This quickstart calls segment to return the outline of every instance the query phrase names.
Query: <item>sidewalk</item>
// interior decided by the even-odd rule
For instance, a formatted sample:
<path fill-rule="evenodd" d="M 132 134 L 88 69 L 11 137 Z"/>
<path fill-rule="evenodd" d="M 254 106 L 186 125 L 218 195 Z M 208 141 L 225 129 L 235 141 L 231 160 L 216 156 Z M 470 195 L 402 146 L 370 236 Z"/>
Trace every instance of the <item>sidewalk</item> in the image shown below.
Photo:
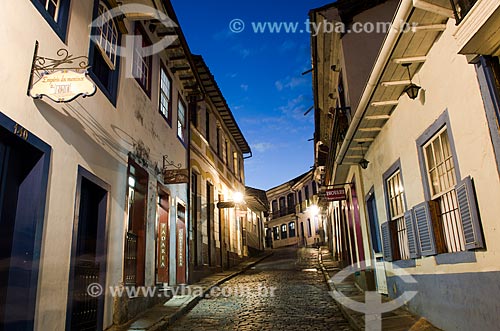
<path fill-rule="evenodd" d="M 335 284 L 332 282 L 328 282 L 340 269 L 338 266 L 338 262 L 334 261 L 327 247 L 321 247 L 318 255 L 319 263 L 329 287 L 330 291 L 337 291 L 341 293 L 345 296 L 355 301 L 364 302 L 365 298 L 364 292 L 357 287 L 352 276 L 347 278 L 341 284 Z M 382 330 L 393 331 L 401 331 L 405 330 L 416 331 L 441 331 L 426 320 L 410 313 L 404 306 L 391 312 L 382 314 Z M 357 331 L 365 330 L 365 318 L 364 313 L 357 312 L 347 308 L 339 304 L 341 310 L 353 329 Z M 383 302 L 387 302 L 392 301 L 388 298 L 384 298 Z"/>
<path fill-rule="evenodd" d="M 176 321 L 192 309 L 214 287 L 219 286 L 225 282 L 249 269 L 272 254 L 272 252 L 265 252 L 262 256 L 251 258 L 243 262 L 231 269 L 220 273 L 214 274 L 203 279 L 197 283 L 189 285 L 188 287 L 199 288 L 203 288 L 203 295 L 197 295 L 194 293 L 191 295 L 176 295 L 162 305 L 155 306 L 144 312 L 131 322 L 124 325 L 111 327 L 106 331 L 152 331 L 165 330 Z"/>

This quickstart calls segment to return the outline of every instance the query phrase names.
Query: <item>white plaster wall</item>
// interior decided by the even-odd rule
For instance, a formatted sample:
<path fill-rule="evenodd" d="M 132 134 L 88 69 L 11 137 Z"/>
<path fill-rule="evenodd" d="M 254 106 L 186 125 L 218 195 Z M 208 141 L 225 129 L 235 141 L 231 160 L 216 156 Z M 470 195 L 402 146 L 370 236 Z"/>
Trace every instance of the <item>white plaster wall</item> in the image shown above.
<path fill-rule="evenodd" d="M 377 209 L 380 223 L 384 223 L 388 217 L 386 211 L 382 175 L 390 166 L 400 158 L 408 209 L 424 201 L 424 192 L 417 151 L 416 140 L 444 111 L 448 109 L 459 167 L 462 179 L 470 175 L 474 180 L 487 248 L 487 252 L 476 252 L 477 263 L 466 263 L 450 265 L 436 265 L 434 256 L 418 259 L 416 268 L 406 269 L 412 273 L 430 274 L 435 273 L 456 273 L 500 270 L 496 256 L 500 250 L 500 241 L 497 240 L 500 223 L 500 203 L 500 190 L 499 179 L 485 113 L 474 66 L 467 63 L 465 56 L 457 55 L 457 47 L 452 35 L 456 27 L 451 19 L 446 30 L 430 52 L 426 62 L 414 80 L 419 85 L 423 87 L 425 97 L 414 101 L 405 96 L 401 96 L 400 103 L 383 129 L 368 151 L 366 157 L 370 162 L 368 169 L 362 171 L 364 187 L 367 191 L 373 184 L 375 190 Z"/>

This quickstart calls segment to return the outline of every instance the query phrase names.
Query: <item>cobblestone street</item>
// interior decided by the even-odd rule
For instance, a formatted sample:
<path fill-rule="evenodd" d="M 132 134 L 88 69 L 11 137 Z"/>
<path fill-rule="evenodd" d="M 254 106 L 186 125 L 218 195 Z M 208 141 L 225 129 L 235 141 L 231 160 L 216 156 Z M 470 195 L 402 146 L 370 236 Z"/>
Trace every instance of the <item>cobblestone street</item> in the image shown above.
<path fill-rule="evenodd" d="M 172 326 L 169 330 L 302 330 L 350 330 L 349 326 L 330 296 L 322 274 L 317 268 L 317 249 L 307 249 L 287 248 L 274 251 L 274 255 L 263 261 L 255 267 L 225 283 L 221 288 L 221 293 L 230 295 L 222 295 L 202 300 L 194 309 Z M 249 288 L 253 291 L 243 290 Z"/>

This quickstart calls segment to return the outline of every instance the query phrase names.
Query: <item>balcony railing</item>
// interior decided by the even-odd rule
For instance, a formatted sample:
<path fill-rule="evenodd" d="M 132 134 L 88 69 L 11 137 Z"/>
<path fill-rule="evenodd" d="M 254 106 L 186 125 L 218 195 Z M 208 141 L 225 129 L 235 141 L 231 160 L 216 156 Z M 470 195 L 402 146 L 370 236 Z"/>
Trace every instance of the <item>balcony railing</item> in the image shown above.
<path fill-rule="evenodd" d="M 454 13 L 456 18 L 457 24 L 461 22 L 472 8 L 477 1 L 478 0 L 450 0 Z"/>
<path fill-rule="evenodd" d="M 137 267 L 137 242 L 138 236 L 135 234 L 127 231 L 125 243 L 124 266 L 124 283 L 127 285 L 136 285 Z"/>
<path fill-rule="evenodd" d="M 277 211 L 272 212 L 271 215 L 273 219 L 279 218 L 282 217 L 293 214 L 296 212 L 295 206 L 292 206 L 285 209 L 281 209 Z"/>

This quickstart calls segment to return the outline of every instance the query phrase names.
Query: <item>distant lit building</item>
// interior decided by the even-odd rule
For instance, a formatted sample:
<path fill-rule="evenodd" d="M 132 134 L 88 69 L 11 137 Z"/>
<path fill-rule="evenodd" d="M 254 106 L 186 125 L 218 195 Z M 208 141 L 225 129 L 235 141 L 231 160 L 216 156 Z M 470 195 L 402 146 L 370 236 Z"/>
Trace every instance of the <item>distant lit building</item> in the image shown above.
<path fill-rule="evenodd" d="M 313 171 L 310 171 L 294 179 L 271 189 L 266 192 L 270 206 L 270 214 L 266 226 L 266 242 L 274 248 L 289 246 L 311 247 L 320 244 L 324 239 L 323 222 L 320 210 L 317 205 L 318 199 L 317 185 L 312 178 Z"/>
<path fill-rule="evenodd" d="M 207 65 L 201 56 L 195 56 L 196 69 L 201 81 L 203 92 L 203 97 L 191 111 L 190 160 L 191 182 L 191 206 L 192 214 L 190 232 L 190 261 L 191 269 L 190 280 L 195 281 L 213 272 L 228 268 L 240 262 L 247 254 L 244 241 L 243 234 L 247 220 L 247 210 L 242 201 L 234 201 L 238 198 L 244 200 L 245 189 L 244 156 L 251 156 L 251 150 Z M 241 202 L 228 207 L 220 204 L 226 202 Z"/>

